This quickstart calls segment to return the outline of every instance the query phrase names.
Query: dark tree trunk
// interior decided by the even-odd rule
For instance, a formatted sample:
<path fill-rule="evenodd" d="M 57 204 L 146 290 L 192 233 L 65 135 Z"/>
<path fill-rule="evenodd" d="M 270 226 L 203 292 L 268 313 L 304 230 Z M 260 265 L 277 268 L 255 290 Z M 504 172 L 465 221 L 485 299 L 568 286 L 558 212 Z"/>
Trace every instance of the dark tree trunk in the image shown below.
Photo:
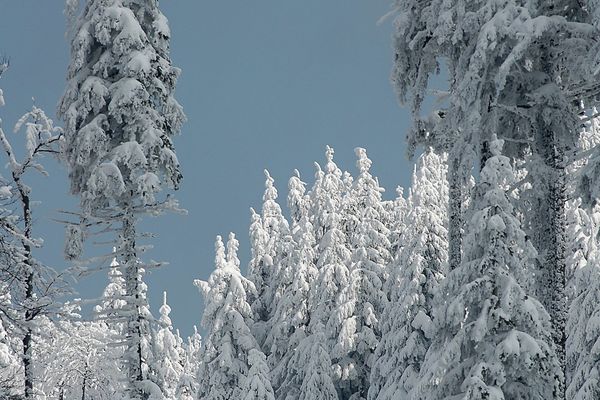
<path fill-rule="evenodd" d="M 448 208 L 449 222 L 448 236 L 449 244 L 449 269 L 452 270 L 456 268 L 460 265 L 462 257 L 462 239 L 463 217 L 462 203 L 463 203 L 463 180 L 460 175 L 460 162 L 457 156 L 449 155 L 448 175 L 449 189 L 449 210 Z"/>
<path fill-rule="evenodd" d="M 125 266 L 125 271 L 126 293 L 127 299 L 131 302 L 128 307 L 131 312 L 127 325 L 127 357 L 130 392 L 132 399 L 142 399 L 139 384 L 143 379 L 141 338 L 142 320 L 140 306 L 141 301 L 140 288 L 140 268 L 137 260 L 135 230 L 135 218 L 130 208 L 126 208 L 122 228 L 122 254 Z"/>

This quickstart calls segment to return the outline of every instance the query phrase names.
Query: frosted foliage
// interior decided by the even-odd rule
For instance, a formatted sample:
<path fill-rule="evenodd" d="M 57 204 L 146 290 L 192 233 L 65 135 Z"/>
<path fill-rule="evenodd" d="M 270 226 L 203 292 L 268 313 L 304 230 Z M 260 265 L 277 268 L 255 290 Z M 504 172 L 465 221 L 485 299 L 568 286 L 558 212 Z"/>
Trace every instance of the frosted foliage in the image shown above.
<path fill-rule="evenodd" d="M 437 154 L 429 149 L 419 159 L 413 175 L 409 202 L 411 206 L 406 217 L 406 227 L 401 238 L 402 246 L 392 267 L 388 281 L 390 288 L 390 301 L 384 311 L 382 318 L 382 336 L 381 341 L 375 353 L 375 359 L 370 378 L 369 399 L 388 400 L 399 398 L 408 398 L 418 378 L 425 355 L 436 333 L 433 318 L 434 304 L 433 299 L 440 283 L 447 272 L 448 252 L 448 243 L 446 223 L 447 219 L 448 186 L 446 178 L 446 156 Z"/>
<path fill-rule="evenodd" d="M 208 333 L 203 350 L 203 358 L 198 375 L 200 380 L 198 399 L 223 399 L 243 398 L 244 391 L 248 386 L 258 388 L 257 382 L 268 382 L 268 376 L 263 376 L 265 369 L 258 363 L 262 353 L 250 329 L 253 324 L 253 315 L 249 302 L 251 298 L 256 296 L 256 290 L 253 283 L 242 276 L 238 264 L 236 266 L 237 254 L 225 254 L 225 247 L 220 237 L 217 236 L 216 247 L 215 269 L 207 281 L 194 281 L 205 297 L 206 305 L 202 322 Z M 228 247 L 231 251 L 237 248 L 235 237 L 231 234 Z M 252 369 L 252 380 L 248 382 L 249 377 Z"/>
<path fill-rule="evenodd" d="M 288 188 L 288 207 L 290 211 L 292 224 L 299 222 L 304 215 L 308 213 L 309 200 L 307 195 L 305 195 L 305 183 L 301 181 L 298 170 L 294 170 L 294 175 L 289 179 Z"/>
<path fill-rule="evenodd" d="M 304 371 L 304 377 L 300 389 L 300 394 L 297 400 L 310 400 L 314 399 L 325 400 L 337 400 L 338 396 L 332 381 L 331 374 L 331 361 L 326 350 L 323 346 L 324 336 L 320 335 L 314 335 L 307 341 L 310 346 L 306 350 L 305 357 L 308 357 L 308 362 Z"/>
<path fill-rule="evenodd" d="M 123 356 L 121 349 L 112 344 L 113 339 L 111 330 L 104 323 L 75 321 L 74 322 L 60 321 L 56 326 L 48 320 L 44 320 L 40 328 L 40 339 L 34 355 L 38 361 L 37 365 L 40 384 L 39 390 L 51 399 L 70 398 L 82 398 L 84 392 L 86 397 L 102 400 L 116 399 L 125 400 L 123 382 L 125 375 L 119 359 Z"/>
<path fill-rule="evenodd" d="M 185 118 L 182 109 L 172 95 L 180 71 L 171 65 L 169 57 L 169 32 L 165 18 L 158 8 L 158 2 L 154 0 L 143 3 L 131 0 L 95 0 L 86 3 L 79 19 L 71 33 L 71 61 L 69 66 L 67 87 L 58 110 L 65 123 L 65 136 L 64 157 L 69 169 L 72 192 L 82 195 L 82 203 L 89 212 L 96 211 L 96 207 L 136 200 L 143 204 L 153 203 L 155 193 L 161 190 L 163 182 L 176 189 L 181 179 L 177 158 L 173 150 L 172 138 L 179 130 Z M 75 13 L 74 2 L 68 2 L 68 13 Z"/>
<path fill-rule="evenodd" d="M 173 331 L 171 320 L 169 316 L 171 309 L 167 302 L 166 291 L 163 294 L 163 303 L 160 309 L 159 327 L 155 335 L 153 353 L 154 364 L 150 367 L 157 376 L 156 381 L 165 399 L 177 399 L 176 394 L 177 387 L 180 378 L 183 372 L 183 361 L 181 358 L 181 345 L 180 341 Z"/>
<path fill-rule="evenodd" d="M 278 398 L 284 398 L 287 393 L 298 390 L 297 368 L 304 368 L 304 366 L 291 366 L 292 360 L 300 342 L 305 338 L 307 326 L 310 320 L 310 312 L 309 301 L 310 289 L 317 277 L 318 273 L 315 263 L 315 240 L 312 225 L 306 212 L 292 228 L 293 248 L 281 271 L 282 292 L 273 316 L 268 341 L 270 354 L 269 363 L 272 367 L 271 379 L 274 386 L 278 391 Z"/>
<path fill-rule="evenodd" d="M 333 337 L 333 346 L 331 356 L 333 362 L 334 382 L 341 397 L 365 398 L 368 384 L 373 354 L 381 336 L 380 321 L 381 314 L 387 302 L 387 296 L 384 290 L 384 282 L 387 276 L 386 267 L 391 260 L 389 236 L 390 232 L 384 224 L 389 218 L 381 198 L 382 188 L 370 173 L 371 161 L 368 157 L 365 149 L 356 148 L 358 175 L 343 200 L 344 210 L 342 214 L 346 222 L 346 230 L 352 253 L 349 263 L 349 281 L 335 298 L 336 306 L 327 323 L 327 330 Z"/>
<path fill-rule="evenodd" d="M 199 388 L 198 381 L 198 373 L 202 359 L 202 339 L 198 331 L 196 326 L 194 326 L 194 332 L 192 336 L 188 337 L 187 343 L 185 345 L 183 355 L 183 371 L 179 381 L 176 394 L 176 398 L 180 400 L 193 400 Z"/>
<path fill-rule="evenodd" d="M 505 191 L 506 186 L 511 184 L 513 176 L 509 160 L 494 150 L 482 171 L 472 206 L 473 212 L 465 242 L 465 256 L 461 266 L 450 272 L 438 291 L 441 298 L 449 299 L 433 314 L 438 326 L 438 334 L 427 352 L 418 383 L 413 389 L 412 396 L 416 399 L 447 398 L 491 399 L 550 399 L 558 391 L 562 381 L 562 373 L 555 354 L 550 333 L 549 316 L 539 302 L 525 292 L 519 279 L 527 270 L 535 254 L 519 225 Z M 502 147 L 497 141 L 492 149 Z"/>
<path fill-rule="evenodd" d="M 261 217 L 262 227 L 254 226 L 259 221 L 253 214 L 253 225 L 250 229 L 256 241 L 253 245 L 253 254 L 257 254 L 251 261 L 251 279 L 255 283 L 258 294 L 256 299 L 252 304 L 252 309 L 255 314 L 256 324 L 253 328 L 257 339 L 262 346 L 269 347 L 270 343 L 264 343 L 271 328 L 274 313 L 282 294 L 290 280 L 289 270 L 286 266 L 291 250 L 291 237 L 288 223 L 283 214 L 281 208 L 277 202 L 278 193 L 274 185 L 274 181 L 266 169 L 264 173 L 266 178 Z"/>
<path fill-rule="evenodd" d="M 10 398 L 17 395 L 21 390 L 21 363 L 17 349 L 17 342 L 11 341 L 10 337 L 1 320 L 0 321 L 0 398 Z M 6 306 L 8 301 L 7 296 L 0 295 L 0 303 L 5 303 L 1 306 Z M 4 293 L 4 288 L 0 288 L 0 293 Z"/>
<path fill-rule="evenodd" d="M 567 368 L 570 373 L 567 377 L 567 398 L 578 400 L 591 400 L 600 397 L 600 312 L 600 273 L 597 262 L 598 254 L 595 250 L 588 260 L 589 265 L 576 272 L 577 277 L 581 279 L 585 277 L 585 285 L 571 304 L 567 328 L 570 334 L 567 338 Z"/>
<path fill-rule="evenodd" d="M 269 378 L 269 370 L 265 356 L 260 350 L 254 349 L 250 349 L 248 356 L 248 363 L 250 366 L 247 377 L 242 388 L 243 400 L 274 400 L 274 395 Z"/>

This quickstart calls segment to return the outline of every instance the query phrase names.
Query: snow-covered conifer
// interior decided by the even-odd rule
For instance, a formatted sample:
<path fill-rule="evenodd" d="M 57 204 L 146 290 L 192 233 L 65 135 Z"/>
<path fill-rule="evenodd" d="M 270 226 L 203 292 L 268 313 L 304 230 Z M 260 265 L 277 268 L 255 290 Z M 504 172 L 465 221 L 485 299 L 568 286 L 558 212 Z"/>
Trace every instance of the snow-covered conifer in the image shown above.
<path fill-rule="evenodd" d="M 261 233 L 254 225 L 250 228 L 257 244 L 264 238 L 264 252 L 257 261 L 254 256 L 252 261 L 250 278 L 255 283 L 258 295 L 252 306 L 256 319 L 253 329 L 256 337 L 261 345 L 265 347 L 265 352 L 268 354 L 271 343 L 265 343 L 273 322 L 272 317 L 285 286 L 290 280 L 284 276 L 287 272 L 284 265 L 288 260 L 292 245 L 288 222 L 283 215 L 281 208 L 277 202 L 278 192 L 274 185 L 274 180 L 266 170 L 264 172 L 266 177 L 261 219 L 263 225 Z M 253 215 L 253 225 L 255 224 L 254 217 Z"/>
<path fill-rule="evenodd" d="M 294 247 L 289 259 L 286 264 L 291 282 L 286 287 L 277 305 L 271 330 L 271 342 L 276 345 L 274 349 L 269 356 L 269 363 L 272 368 L 272 381 L 277 397 L 281 399 L 297 397 L 300 383 L 296 375 L 297 369 L 305 366 L 292 365 L 295 361 L 291 361 L 300 343 L 307 336 L 307 326 L 310 320 L 309 296 L 311 287 L 317 276 L 317 270 L 314 263 L 315 257 L 315 244 L 314 231 L 306 208 L 302 208 L 298 215 L 299 220 L 293 223 L 292 228 Z M 290 194 L 294 183 L 298 185 L 295 189 L 297 193 L 304 193 L 304 185 L 297 176 L 290 179 Z"/>
<path fill-rule="evenodd" d="M 409 202 L 411 206 L 405 221 L 406 227 L 401 238 L 402 246 L 391 269 L 388 281 L 391 292 L 390 300 L 382 316 L 382 338 L 376 351 L 370 379 L 369 399 L 388 400 L 399 398 L 408 398 L 414 385 L 418 378 L 425 355 L 435 335 L 435 328 L 432 320 L 435 306 L 433 299 L 440 283 L 447 272 L 448 247 L 447 228 L 447 215 L 448 193 L 446 157 L 435 153 L 432 149 L 428 149 L 420 157 L 413 174 Z"/>
<path fill-rule="evenodd" d="M 202 340 L 200 335 L 196 326 L 194 324 L 194 333 L 189 337 L 185 346 L 183 369 L 178 385 L 176 394 L 176 398 L 182 400 L 192 400 L 194 399 L 199 387 L 198 382 L 198 373 L 202 359 L 202 355 L 201 351 L 202 347 Z"/>
<path fill-rule="evenodd" d="M 311 289 L 310 300 L 310 309 L 313 311 L 309 327 L 314 334 L 317 326 L 325 327 L 329 318 L 332 314 L 335 307 L 335 301 L 339 294 L 349 283 L 349 272 L 348 268 L 351 254 L 347 246 L 347 239 L 342 230 L 341 220 L 343 191 L 344 185 L 341 179 L 342 173 L 333 161 L 333 149 L 328 147 L 326 153 L 327 161 L 326 170 L 321 179 L 316 181 L 311 194 L 311 207 L 314 224 L 321 224 L 315 227 L 317 242 L 317 263 L 318 277 Z M 329 341 L 333 340 L 333 336 L 327 336 Z"/>
<path fill-rule="evenodd" d="M 154 364 L 151 366 L 157 377 L 156 381 L 164 396 L 168 400 L 177 398 L 175 396 L 180 377 L 183 371 L 183 363 L 180 358 L 181 354 L 177 337 L 173 332 L 172 322 L 169 316 L 171 309 L 167 302 L 167 296 L 165 291 L 163 294 L 163 303 L 160 309 L 159 327 L 154 338 L 153 348 Z"/>
<path fill-rule="evenodd" d="M 252 363 L 260 362 L 260 347 L 250 328 L 253 324 L 253 316 L 250 303 L 256 296 L 256 290 L 253 283 L 241 275 L 236 253 L 238 245 L 234 235 L 230 234 L 228 246 L 229 252 L 226 256 L 224 245 L 219 235 L 216 242 L 215 270 L 207 281 L 196 280 L 195 284 L 199 287 L 206 299 L 206 306 L 202 321 L 209 334 L 204 344 L 203 359 L 199 373 L 200 385 L 197 398 L 204 400 L 217 400 L 242 399 L 244 395 L 243 390 L 247 389 L 250 366 L 250 352 L 256 352 L 252 357 Z M 265 369 L 258 364 L 254 372 L 253 382 L 259 381 L 265 384 L 265 392 L 273 396 L 268 377 L 260 376 Z"/>
<path fill-rule="evenodd" d="M 302 347 L 298 352 L 300 357 L 307 361 L 301 364 L 306 365 L 303 371 L 304 375 L 300 389 L 298 400 L 310 400 L 314 399 L 325 400 L 336 400 L 339 398 L 332 380 L 331 373 L 331 360 L 325 345 L 325 337 L 323 333 L 318 333 L 309 336 Z M 316 331 L 322 332 L 325 328 L 316 326 Z"/>
<path fill-rule="evenodd" d="M 421 400 L 437 398 L 520 399 L 559 399 L 563 381 L 562 372 L 551 336 L 549 316 L 540 303 L 523 289 L 519 282 L 537 255 L 521 229 L 506 191 L 514 181 L 513 170 L 509 159 L 501 154 L 503 142 L 494 138 L 490 143 L 490 156 L 481 172 L 472 206 L 473 212 L 466 238 L 464 260 L 460 267 L 450 272 L 438 291 L 441 307 L 433 314 L 437 319 L 438 330 L 433 343 L 429 348 L 422 367 L 419 382 L 413 389 L 412 398 Z"/>
<path fill-rule="evenodd" d="M 333 336 L 334 343 L 331 355 L 334 366 L 334 379 L 340 397 L 357 399 L 366 398 L 373 354 L 381 337 L 380 324 L 381 314 L 387 303 L 384 282 L 387 276 L 386 266 L 391 262 L 389 231 L 384 224 L 389 219 L 382 202 L 382 189 L 370 172 L 371 162 L 364 149 L 358 147 L 355 151 L 358 158 L 357 163 L 359 173 L 344 201 L 344 215 L 350 229 L 347 234 L 352 251 L 349 269 L 349 282 L 334 299 L 336 306 L 327 324 L 327 329 Z"/>
<path fill-rule="evenodd" d="M 15 345 L 19 343 L 17 340 L 11 340 L 11 335 L 4 325 L 3 320 L 8 324 L 10 318 L 6 318 L 6 313 L 11 313 L 10 294 L 6 285 L 0 281 L 0 304 L 2 317 L 0 317 L 0 398 L 5 398 L 9 399 L 16 398 L 22 392 L 23 380 L 21 376 L 22 370 L 22 363 Z"/>
<path fill-rule="evenodd" d="M 144 375 L 143 338 L 149 332 L 143 332 L 145 324 L 141 309 L 147 308 L 142 293 L 141 271 L 144 266 L 139 260 L 141 249 L 136 241 L 138 237 L 136 226 L 138 216 L 147 213 L 158 214 L 165 210 L 178 208 L 176 201 L 168 196 L 166 200 L 157 200 L 156 195 L 165 187 L 177 189 L 182 177 L 171 139 L 180 129 L 185 118 L 182 109 L 173 96 L 175 86 L 180 70 L 172 66 L 169 56 L 170 29 L 166 18 L 159 9 L 157 0 L 89 0 L 85 5 L 71 33 L 71 59 L 68 71 L 68 83 L 59 107 L 59 113 L 65 124 L 64 160 L 68 167 L 72 193 L 80 196 L 82 226 L 99 223 L 118 225 L 120 233 L 117 243 L 117 250 L 124 274 L 127 306 L 122 312 L 128 316 L 127 332 L 128 350 L 126 355 L 129 368 L 129 391 L 132 398 L 142 398 Z M 80 227 L 69 231 L 85 237 L 87 233 Z M 67 248 L 67 256 L 78 256 L 77 252 Z M 67 240 L 76 244 L 80 240 Z"/>

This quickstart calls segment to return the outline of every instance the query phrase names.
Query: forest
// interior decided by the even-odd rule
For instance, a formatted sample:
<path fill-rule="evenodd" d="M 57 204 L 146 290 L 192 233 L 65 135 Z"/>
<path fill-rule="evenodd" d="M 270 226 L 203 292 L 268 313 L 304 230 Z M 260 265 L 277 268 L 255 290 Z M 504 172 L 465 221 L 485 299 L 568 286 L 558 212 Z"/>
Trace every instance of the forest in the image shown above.
<path fill-rule="evenodd" d="M 261 209 L 252 210 L 246 241 L 250 243 L 250 264 L 242 265 L 237 235 L 215 236 L 214 269 L 208 279 L 193 282 L 204 299 L 201 329 L 185 338 L 172 322 L 167 292 L 156 316 L 151 311 L 145 274 L 164 265 L 145 256 L 154 236 L 140 228 L 142 221 L 167 213 L 186 213 L 175 196 L 184 181 L 173 138 L 185 127 L 186 116 L 174 93 L 181 70 L 170 61 L 171 30 L 157 0 L 65 0 L 70 58 L 56 123 L 36 105 L 13 124 L 20 137 L 8 136 L 5 120 L 0 127 L 0 145 L 5 168 L 0 179 L 0 399 L 181 400 L 600 400 L 600 255 L 598 251 L 600 219 L 600 80 L 600 2 L 596 0 L 394 0 L 382 23 L 393 24 L 390 55 L 391 85 L 400 103 L 411 111 L 411 127 L 406 134 L 408 157 L 415 161 L 409 188 L 396 187 L 394 200 L 387 199 L 365 148 L 355 147 L 355 165 L 348 172 L 336 164 L 334 148 L 327 145 L 310 181 L 295 170 L 283 195 L 266 169 Z M 78 209 L 62 212 L 67 269 L 54 268 L 37 256 L 45 241 L 36 234 L 37 219 L 30 175 L 46 173 L 44 156 L 55 157 L 67 170 L 71 194 L 78 199 Z M 72 286 L 73 276 L 107 282 L 100 299 L 78 298 Z M 0 58 L 0 79 L 10 79 L 11 60 Z M 446 73 L 447 89 L 432 88 L 432 78 Z M 11 101 L 0 89 L 0 116 Z M 433 98 L 437 108 L 426 111 L 425 104 Z M 157 247 L 167 260 L 168 248 Z M 104 246 L 100 254 L 91 247 Z"/>

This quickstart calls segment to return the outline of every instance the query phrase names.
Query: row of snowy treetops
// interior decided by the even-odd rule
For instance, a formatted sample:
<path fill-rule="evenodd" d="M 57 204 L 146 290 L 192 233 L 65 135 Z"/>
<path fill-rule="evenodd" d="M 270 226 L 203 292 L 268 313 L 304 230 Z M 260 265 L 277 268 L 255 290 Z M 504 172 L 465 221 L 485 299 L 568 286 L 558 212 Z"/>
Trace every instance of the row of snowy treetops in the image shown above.
<path fill-rule="evenodd" d="M 0 139 L 10 173 L 0 181 L 0 398 L 23 399 L 392 400 L 484 400 L 600 400 L 600 292 L 597 201 L 600 196 L 600 159 L 598 111 L 600 56 L 600 3 L 596 0 L 397 0 L 393 1 L 395 58 L 392 78 L 401 102 L 410 104 L 414 126 L 407 136 L 411 155 L 420 152 L 409 193 L 385 202 L 365 150 L 357 147 L 357 172 L 354 177 L 337 168 L 331 147 L 309 190 L 296 173 L 288 184 L 289 220 L 283 215 L 272 178 L 268 174 L 261 212 L 252 212 L 249 237 L 252 251 L 248 277 L 241 275 L 236 236 L 216 240 L 215 269 L 208 280 L 195 282 L 205 297 L 203 323 L 208 336 L 202 341 L 197 333 L 185 341 L 172 328 L 166 296 L 157 319 L 149 311 L 143 272 L 161 264 L 143 262 L 145 236 L 136 225 L 145 215 L 180 210 L 170 191 L 179 187 L 182 177 L 172 141 L 186 119 L 173 94 L 180 71 L 171 64 L 169 53 L 170 30 L 155 0 L 67 0 L 71 56 L 66 89 L 58 108 L 64 127 L 58 128 L 36 107 L 15 125 L 26 136 L 25 155 L 18 158 L 2 129 Z M 39 157 L 54 153 L 68 168 L 72 193 L 80 198 L 80 210 L 66 213 L 67 241 L 65 254 L 74 266 L 59 272 L 34 257 L 42 242 L 36 235 L 27 171 L 44 172 Z M 108 271 L 110 281 L 90 320 L 77 317 L 83 301 L 70 298 L 69 275 L 87 274 L 96 269 Z M 444 63 L 448 75 L 448 91 L 439 92 L 444 107 L 423 118 L 420 107 L 429 93 L 428 80 Z M 87 260 L 82 256 L 97 236 L 110 239 L 115 250 Z M 1 62 L 0 75 L 9 66 Z"/>

